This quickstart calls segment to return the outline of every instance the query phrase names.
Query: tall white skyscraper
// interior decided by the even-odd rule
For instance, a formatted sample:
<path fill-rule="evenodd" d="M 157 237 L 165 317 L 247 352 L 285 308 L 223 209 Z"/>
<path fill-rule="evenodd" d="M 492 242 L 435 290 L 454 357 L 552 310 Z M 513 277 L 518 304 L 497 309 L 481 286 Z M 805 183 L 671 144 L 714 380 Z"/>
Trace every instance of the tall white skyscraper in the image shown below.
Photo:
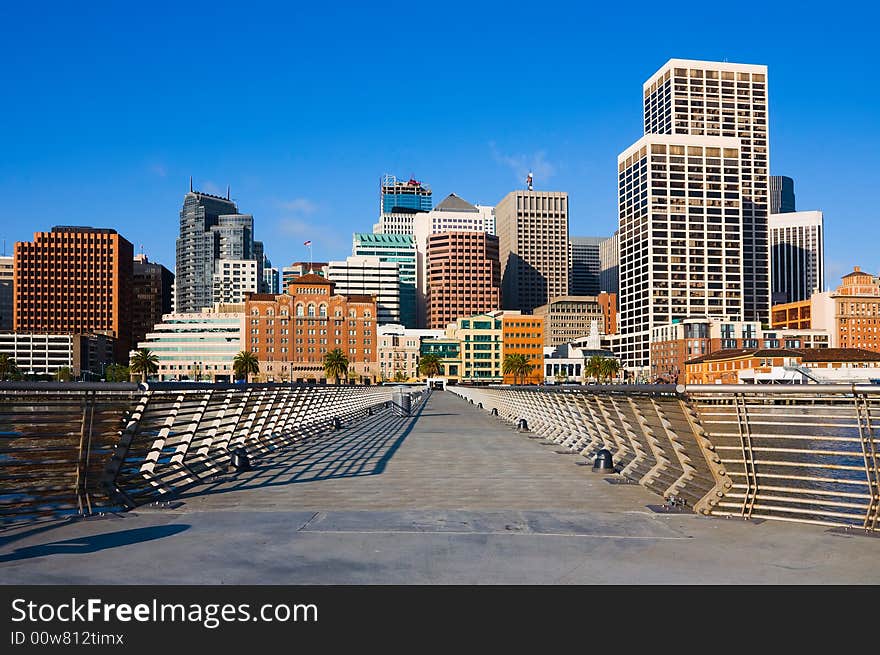
<path fill-rule="evenodd" d="M 651 328 L 693 316 L 717 316 L 740 322 L 744 313 L 743 292 L 743 227 L 741 191 L 741 141 L 730 137 L 677 135 L 646 135 L 618 156 L 620 229 L 619 233 L 620 315 L 621 348 L 618 353 L 626 369 L 643 369 L 649 365 Z"/>
<path fill-rule="evenodd" d="M 644 83 L 644 134 L 670 134 L 700 137 L 729 137 L 739 139 L 741 177 L 743 294 L 744 320 L 768 322 L 770 306 L 769 255 L 769 166 L 767 66 L 759 65 L 671 59 Z M 687 177 L 680 182 L 690 182 Z"/>
<path fill-rule="evenodd" d="M 820 210 L 771 214 L 769 222 L 771 247 L 770 251 L 772 299 L 774 304 L 794 302 L 809 299 L 814 292 L 824 291 L 824 241 L 823 214 Z"/>

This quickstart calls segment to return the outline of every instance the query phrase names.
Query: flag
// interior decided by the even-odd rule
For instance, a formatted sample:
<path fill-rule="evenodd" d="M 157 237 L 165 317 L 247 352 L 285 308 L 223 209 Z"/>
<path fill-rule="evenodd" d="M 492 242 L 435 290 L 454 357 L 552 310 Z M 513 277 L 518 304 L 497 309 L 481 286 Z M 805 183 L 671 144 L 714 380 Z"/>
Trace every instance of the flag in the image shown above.
<path fill-rule="evenodd" d="M 304 246 L 311 246 L 312 243 L 311 240 L 308 240 L 304 242 Z"/>
<path fill-rule="evenodd" d="M 527 178 L 526 182 L 529 190 L 532 190 L 533 182 L 533 176 L 531 172 L 529 172 Z"/>

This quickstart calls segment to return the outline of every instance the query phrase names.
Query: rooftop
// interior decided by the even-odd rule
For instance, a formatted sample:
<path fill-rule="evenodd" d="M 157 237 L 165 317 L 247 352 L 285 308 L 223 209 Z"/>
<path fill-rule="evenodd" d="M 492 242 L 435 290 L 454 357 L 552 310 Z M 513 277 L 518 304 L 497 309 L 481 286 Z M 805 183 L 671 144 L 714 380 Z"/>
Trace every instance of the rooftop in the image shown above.
<path fill-rule="evenodd" d="M 475 206 L 453 193 L 451 193 L 443 200 L 439 204 L 435 206 L 434 211 L 444 211 L 461 212 L 478 213 L 479 211 L 476 206 Z"/>

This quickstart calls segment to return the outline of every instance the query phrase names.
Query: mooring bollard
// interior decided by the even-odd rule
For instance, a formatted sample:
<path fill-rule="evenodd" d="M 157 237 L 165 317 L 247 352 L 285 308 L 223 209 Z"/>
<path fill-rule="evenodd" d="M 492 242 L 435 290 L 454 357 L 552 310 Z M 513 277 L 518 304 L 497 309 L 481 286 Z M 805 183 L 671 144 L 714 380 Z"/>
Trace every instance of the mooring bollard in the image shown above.
<path fill-rule="evenodd" d="M 482 402 L 479 402 L 477 405 L 477 407 L 482 409 L 483 407 Z"/>
<path fill-rule="evenodd" d="M 592 469 L 595 472 L 614 472 L 614 469 L 612 455 L 610 451 L 606 449 L 602 449 L 597 452 Z"/>
<path fill-rule="evenodd" d="M 333 422 L 334 431 L 335 430 L 340 430 L 342 426 L 341 421 L 338 417 L 334 417 Z"/>
<path fill-rule="evenodd" d="M 498 416 L 498 412 L 497 408 L 492 408 L 491 413 L 491 415 Z"/>
<path fill-rule="evenodd" d="M 520 418 L 518 421 L 517 425 L 517 429 L 523 431 L 528 431 L 528 427 L 527 420 L 524 418 Z"/>
<path fill-rule="evenodd" d="M 249 457 L 245 448 L 243 447 L 236 447 L 232 452 L 231 464 L 234 469 L 239 472 L 251 470 L 251 467 Z"/>

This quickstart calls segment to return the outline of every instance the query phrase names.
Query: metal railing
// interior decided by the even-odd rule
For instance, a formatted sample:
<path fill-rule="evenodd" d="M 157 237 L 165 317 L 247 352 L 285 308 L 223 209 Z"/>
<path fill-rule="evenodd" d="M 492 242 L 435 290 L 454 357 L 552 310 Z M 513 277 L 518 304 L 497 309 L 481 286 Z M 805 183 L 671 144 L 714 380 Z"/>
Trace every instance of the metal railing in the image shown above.
<path fill-rule="evenodd" d="M 517 426 L 524 419 L 529 430 L 589 459 L 602 449 L 611 451 L 620 474 L 672 501 L 707 515 L 799 522 L 876 531 L 880 522 L 880 448 L 876 434 L 880 412 L 880 385 L 600 385 L 562 390 L 530 387 L 487 388 L 449 387 L 451 391 Z"/>
<path fill-rule="evenodd" d="M 339 428 L 342 424 L 389 408 L 393 389 L 386 387 L 303 385 L 116 384 L 44 383 L 35 384 L 1 383 L 0 388 L 0 515 L 5 519 L 88 514 L 136 506 L 160 499 L 227 470 L 236 448 L 244 448 L 249 457 L 258 457 L 306 437 Z M 413 393 L 413 406 L 422 400 L 422 391 Z"/>

